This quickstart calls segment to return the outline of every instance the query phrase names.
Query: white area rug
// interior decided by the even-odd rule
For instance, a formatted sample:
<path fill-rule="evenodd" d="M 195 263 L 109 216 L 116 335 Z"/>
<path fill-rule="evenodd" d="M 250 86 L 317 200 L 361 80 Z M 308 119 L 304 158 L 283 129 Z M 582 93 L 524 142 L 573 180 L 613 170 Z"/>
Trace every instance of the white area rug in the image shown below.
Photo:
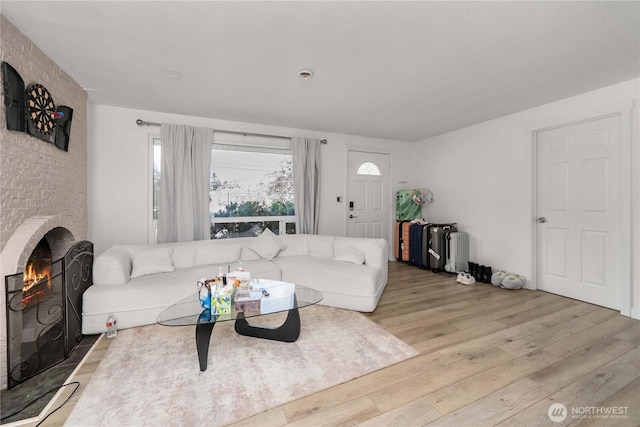
<path fill-rule="evenodd" d="M 417 351 L 384 330 L 359 313 L 322 306 L 312 306 L 300 310 L 302 329 L 300 337 L 295 343 L 285 343 L 241 336 L 235 333 L 232 322 L 220 322 L 214 327 L 210 346 L 207 371 L 200 373 L 195 345 L 195 327 L 170 327 L 155 325 L 119 331 L 64 426 L 222 426 L 358 377 L 417 355 Z"/>

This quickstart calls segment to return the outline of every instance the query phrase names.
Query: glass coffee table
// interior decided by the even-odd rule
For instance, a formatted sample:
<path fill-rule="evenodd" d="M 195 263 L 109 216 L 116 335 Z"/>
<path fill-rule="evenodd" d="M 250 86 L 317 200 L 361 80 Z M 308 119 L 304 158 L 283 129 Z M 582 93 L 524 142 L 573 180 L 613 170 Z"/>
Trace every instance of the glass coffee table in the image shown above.
<path fill-rule="evenodd" d="M 210 338 L 216 322 L 235 320 L 235 330 L 238 334 L 246 336 L 288 342 L 294 342 L 299 338 L 301 325 L 298 309 L 316 304 L 323 299 L 322 293 L 316 290 L 292 283 L 263 279 L 253 279 L 251 282 L 253 289 L 265 290 L 260 300 L 260 310 L 237 311 L 233 303 L 229 314 L 212 314 L 211 309 L 203 309 L 196 291 L 191 295 L 177 302 L 166 309 L 158 316 L 157 323 L 166 326 L 196 326 L 196 347 L 201 371 L 205 371 L 207 367 Z M 252 325 L 247 321 L 248 318 L 266 315 L 285 311 L 289 312 L 281 326 L 271 328 L 262 326 Z"/>

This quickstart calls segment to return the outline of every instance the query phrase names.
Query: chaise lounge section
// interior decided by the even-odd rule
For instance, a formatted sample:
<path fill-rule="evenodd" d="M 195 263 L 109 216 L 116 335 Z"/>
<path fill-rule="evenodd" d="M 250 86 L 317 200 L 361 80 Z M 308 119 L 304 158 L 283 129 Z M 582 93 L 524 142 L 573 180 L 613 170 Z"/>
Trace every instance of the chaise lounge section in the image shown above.
<path fill-rule="evenodd" d="M 110 313 L 114 314 L 120 329 L 135 327 L 155 323 L 158 315 L 167 307 L 196 291 L 196 282 L 201 278 L 213 278 L 221 267 L 225 273 L 241 266 L 255 278 L 281 280 L 306 286 L 321 291 L 325 297 L 320 304 L 364 312 L 374 311 L 387 283 L 388 273 L 388 248 L 386 240 L 379 239 L 313 235 L 306 234 L 277 236 L 267 230 L 258 237 L 183 242 L 152 245 L 115 245 L 95 258 L 93 272 L 93 285 L 83 294 L 82 330 L 85 335 L 106 332 L 106 319 Z"/>

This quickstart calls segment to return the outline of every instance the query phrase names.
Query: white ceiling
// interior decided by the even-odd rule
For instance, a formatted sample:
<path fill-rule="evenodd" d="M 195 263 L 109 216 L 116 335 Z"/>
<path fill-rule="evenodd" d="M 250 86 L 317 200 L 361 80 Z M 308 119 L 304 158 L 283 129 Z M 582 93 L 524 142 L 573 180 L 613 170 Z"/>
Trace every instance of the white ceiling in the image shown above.
<path fill-rule="evenodd" d="M 561 2 L 478 1 L 464 2 L 337 2 L 91 1 L 1 1 L 1 12 L 83 87 L 89 90 L 89 102 L 155 111 L 407 141 L 414 141 L 640 76 L 640 2 Z M 160 72 L 164 66 L 181 71 L 181 79 L 169 79 Z M 312 69 L 316 75 L 307 82 L 298 77 L 299 69 Z"/>

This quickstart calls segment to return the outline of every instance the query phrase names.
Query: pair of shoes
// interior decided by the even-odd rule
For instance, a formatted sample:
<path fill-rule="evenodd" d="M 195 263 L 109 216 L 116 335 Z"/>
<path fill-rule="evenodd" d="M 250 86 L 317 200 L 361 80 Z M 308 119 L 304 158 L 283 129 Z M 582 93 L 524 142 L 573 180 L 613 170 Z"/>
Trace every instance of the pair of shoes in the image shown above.
<path fill-rule="evenodd" d="M 480 282 L 491 283 L 492 270 L 491 266 L 481 265 L 470 261 L 468 262 L 469 268 L 469 273 Z"/>
<path fill-rule="evenodd" d="M 501 288 L 512 289 L 520 289 L 524 285 L 525 281 L 524 277 L 517 274 L 508 274 L 504 279 L 501 284 Z"/>
<path fill-rule="evenodd" d="M 505 271 L 498 271 L 494 273 L 493 273 L 491 277 L 491 283 L 492 285 L 497 287 L 501 286 L 502 282 L 503 281 L 505 277 L 509 275 L 509 273 Z"/>
<path fill-rule="evenodd" d="M 468 273 L 460 273 L 464 275 L 463 276 L 461 279 L 460 283 L 464 285 L 470 285 L 476 283 L 476 281 L 474 277 Z"/>
<path fill-rule="evenodd" d="M 520 289 L 524 285 L 525 281 L 524 277 L 516 274 L 512 274 L 504 271 L 498 271 L 491 276 L 491 282 L 493 286 L 509 289 Z"/>

